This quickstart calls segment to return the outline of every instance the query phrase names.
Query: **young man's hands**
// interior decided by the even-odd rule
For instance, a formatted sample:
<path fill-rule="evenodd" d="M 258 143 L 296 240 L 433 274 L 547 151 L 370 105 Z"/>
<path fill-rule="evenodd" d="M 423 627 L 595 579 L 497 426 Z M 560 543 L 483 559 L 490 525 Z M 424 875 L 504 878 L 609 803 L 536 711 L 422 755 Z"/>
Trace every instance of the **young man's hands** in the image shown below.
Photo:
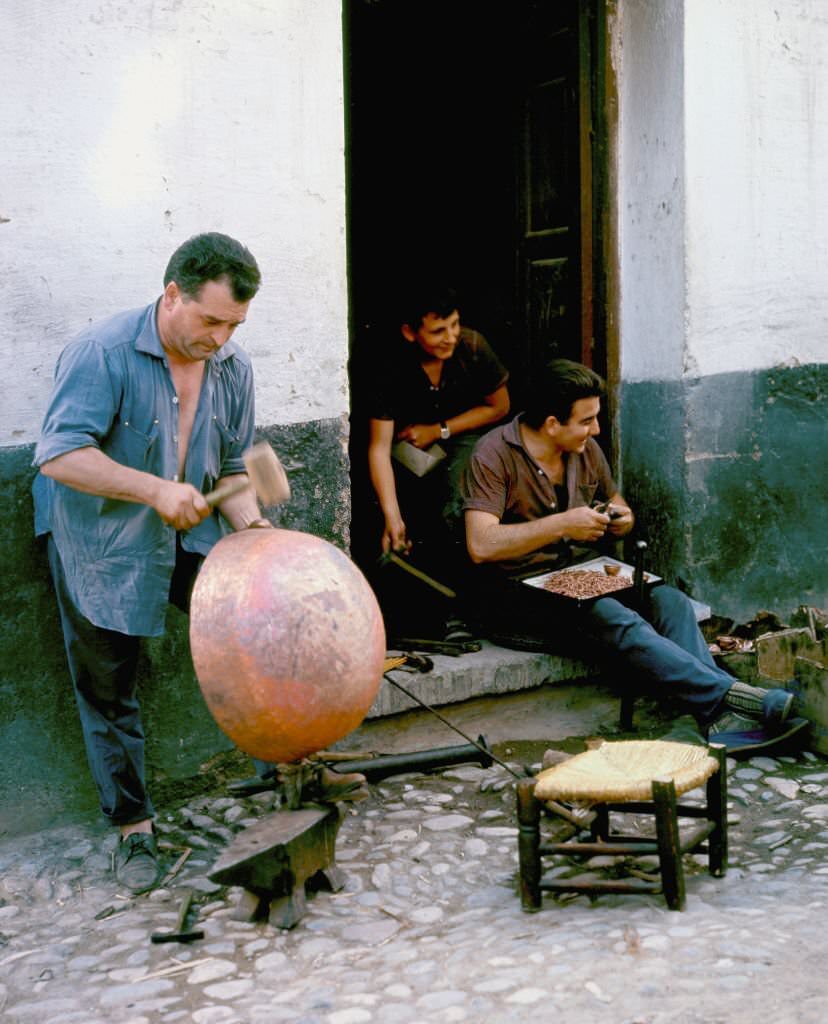
<path fill-rule="evenodd" d="M 396 435 L 398 440 L 403 441 L 407 441 L 419 449 L 425 449 L 440 439 L 440 428 L 439 424 L 412 424 L 402 430 Z"/>
<path fill-rule="evenodd" d="M 407 537 L 405 524 L 401 517 L 393 517 L 385 519 L 385 526 L 382 538 L 382 549 L 384 554 L 393 551 L 399 554 L 408 554 L 411 549 L 412 543 Z"/>
<path fill-rule="evenodd" d="M 558 514 L 560 523 L 564 530 L 564 535 L 571 540 L 586 542 L 594 542 L 601 539 L 606 532 L 611 520 L 609 515 L 598 511 L 587 506 L 579 506 Z"/>
<path fill-rule="evenodd" d="M 572 540 L 587 542 L 595 542 L 608 533 L 616 537 L 622 537 L 631 530 L 634 523 L 634 517 L 630 508 L 625 505 L 609 502 L 599 508 L 591 508 L 584 506 L 573 508 L 561 514 L 561 518 L 566 520 L 565 535 Z"/>
<path fill-rule="evenodd" d="M 614 536 L 621 537 L 629 533 L 633 526 L 635 521 L 633 513 L 629 506 L 614 504 L 609 507 L 611 519 L 608 528 L 608 532 Z"/>

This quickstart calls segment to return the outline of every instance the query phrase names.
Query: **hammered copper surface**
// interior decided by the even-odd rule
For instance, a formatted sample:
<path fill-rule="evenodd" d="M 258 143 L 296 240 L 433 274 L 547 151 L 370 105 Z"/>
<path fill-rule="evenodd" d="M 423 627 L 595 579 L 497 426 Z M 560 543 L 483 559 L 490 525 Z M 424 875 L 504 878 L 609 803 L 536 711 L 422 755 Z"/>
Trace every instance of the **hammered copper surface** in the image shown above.
<path fill-rule="evenodd" d="M 190 615 L 190 634 L 193 662 L 204 698 L 217 723 L 241 750 L 270 762 L 291 762 L 328 746 L 355 729 L 368 713 L 380 686 L 385 655 L 385 636 L 381 613 L 370 586 L 354 563 L 335 546 L 308 533 L 278 529 L 242 531 L 225 537 L 208 554 L 193 591 Z"/>

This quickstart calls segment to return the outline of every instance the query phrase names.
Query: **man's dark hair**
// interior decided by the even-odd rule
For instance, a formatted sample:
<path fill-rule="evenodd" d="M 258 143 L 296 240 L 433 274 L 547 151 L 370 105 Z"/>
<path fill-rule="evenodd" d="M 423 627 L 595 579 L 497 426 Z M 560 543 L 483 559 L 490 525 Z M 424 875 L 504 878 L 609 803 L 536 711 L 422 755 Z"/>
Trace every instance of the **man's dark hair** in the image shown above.
<path fill-rule="evenodd" d="M 405 283 L 398 310 L 401 324 L 406 324 L 414 331 L 418 330 L 425 316 L 431 313 L 442 319 L 447 317 L 458 308 L 458 296 L 455 290 L 442 281 L 417 281 Z"/>
<path fill-rule="evenodd" d="M 564 359 L 554 359 L 534 375 L 528 390 L 528 396 L 525 406 L 523 420 L 531 429 L 538 429 L 549 416 L 554 416 L 562 425 L 569 421 L 574 403 L 582 398 L 603 397 L 606 392 L 606 385 L 602 378 L 591 369 L 579 363 Z"/>
<path fill-rule="evenodd" d="M 193 236 L 182 244 L 171 256 L 164 275 L 165 287 L 173 280 L 182 292 L 192 298 L 196 298 L 205 283 L 227 278 L 235 302 L 247 302 L 253 298 L 261 284 L 261 275 L 256 260 L 246 247 L 229 236 L 214 232 Z"/>

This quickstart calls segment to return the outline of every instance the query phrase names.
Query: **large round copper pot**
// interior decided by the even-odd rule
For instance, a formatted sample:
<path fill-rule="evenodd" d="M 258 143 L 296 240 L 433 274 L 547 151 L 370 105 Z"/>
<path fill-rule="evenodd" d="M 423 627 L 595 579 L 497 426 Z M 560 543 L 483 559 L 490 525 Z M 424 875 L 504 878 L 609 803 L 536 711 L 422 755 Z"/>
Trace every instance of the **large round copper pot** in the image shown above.
<path fill-rule="evenodd" d="M 385 653 L 385 632 L 376 597 L 361 572 L 346 555 L 330 543 L 306 533 L 280 529 L 250 529 L 225 536 L 207 556 L 194 586 L 190 611 L 190 640 L 195 671 L 205 700 L 218 725 L 240 749 L 257 758 L 273 762 L 292 762 L 326 747 L 358 727 L 371 707 L 381 683 Z"/>

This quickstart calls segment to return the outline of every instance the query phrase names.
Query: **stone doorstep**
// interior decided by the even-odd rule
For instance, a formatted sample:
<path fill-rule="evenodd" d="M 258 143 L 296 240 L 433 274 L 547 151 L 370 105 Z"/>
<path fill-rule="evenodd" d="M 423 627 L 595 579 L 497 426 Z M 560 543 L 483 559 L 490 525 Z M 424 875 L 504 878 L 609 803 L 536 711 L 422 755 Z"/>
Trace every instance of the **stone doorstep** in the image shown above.
<path fill-rule="evenodd" d="M 458 656 L 430 655 L 435 667 L 431 672 L 422 673 L 394 670 L 389 675 L 427 704 L 435 706 L 457 703 L 478 697 L 510 693 L 536 688 L 548 683 L 599 677 L 599 668 L 588 662 L 546 653 L 515 651 L 482 640 L 481 651 Z M 378 694 L 365 720 L 379 718 L 418 708 L 418 704 L 384 678 Z M 698 622 L 711 617 L 710 607 L 700 602 L 692 600 Z"/>
<path fill-rule="evenodd" d="M 538 687 L 548 682 L 557 682 L 597 675 L 597 670 L 584 662 L 549 654 L 510 650 L 482 640 L 481 651 L 455 656 L 429 655 L 435 667 L 428 673 L 394 670 L 388 675 L 427 704 L 434 706 L 456 703 L 483 696 L 511 693 Z M 379 692 L 366 718 L 379 718 L 418 708 L 418 704 L 384 678 Z"/>

